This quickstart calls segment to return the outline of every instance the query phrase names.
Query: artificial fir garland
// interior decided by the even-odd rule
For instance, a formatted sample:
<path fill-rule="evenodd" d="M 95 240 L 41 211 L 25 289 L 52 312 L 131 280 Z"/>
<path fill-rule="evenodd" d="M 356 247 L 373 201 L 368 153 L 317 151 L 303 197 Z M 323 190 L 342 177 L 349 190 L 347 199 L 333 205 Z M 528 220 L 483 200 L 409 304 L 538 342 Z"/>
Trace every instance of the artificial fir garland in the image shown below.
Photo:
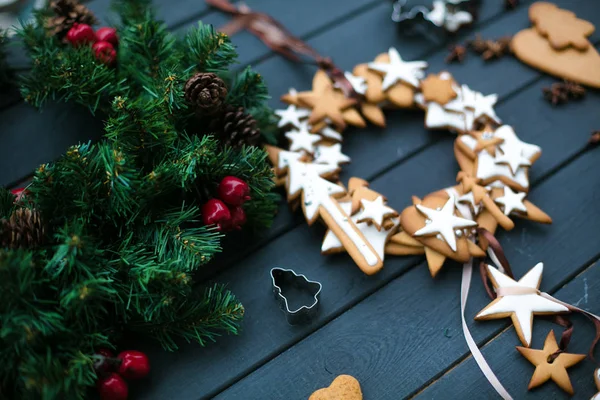
<path fill-rule="evenodd" d="M 265 138 L 274 115 L 266 105 L 267 91 L 260 76 L 248 68 L 236 77 L 227 71 L 237 56 L 228 38 L 202 23 L 180 41 L 168 32 L 164 24 L 156 20 L 147 0 L 115 1 L 122 23 L 117 31 L 120 38 L 115 65 L 97 57 L 91 46 L 67 43 L 62 24 L 77 22 L 77 15 L 90 15 L 74 1 L 57 1 L 36 16 L 37 24 L 26 25 L 18 32 L 33 60 L 31 72 L 23 78 L 22 93 L 26 101 L 39 108 L 48 100 L 70 101 L 82 105 L 106 119 L 104 139 L 100 143 L 74 145 L 56 161 L 38 168 L 24 195 L 16 198 L 8 191 L 0 188 L 0 397 L 26 399 L 83 399 L 99 377 L 94 367 L 100 348 L 115 348 L 124 332 L 143 334 L 157 340 L 165 349 L 176 350 L 178 339 L 206 344 L 222 332 L 237 333 L 244 310 L 233 294 L 220 284 L 201 290 L 194 289 L 191 274 L 221 250 L 219 226 L 203 224 L 202 205 L 218 197 L 219 183 L 227 177 L 236 177 L 249 185 L 251 199 L 233 210 L 251 229 L 268 227 L 275 211 L 272 170 L 262 149 L 246 145 L 257 142 L 258 127 Z M 227 90 L 209 90 L 220 98 L 209 112 L 184 95 L 186 82 L 197 74 L 214 73 L 213 82 L 219 79 Z M 60 17 L 66 6 L 80 14 Z"/>
<path fill-rule="evenodd" d="M 6 48 L 8 44 L 8 40 L 7 33 L 0 29 L 0 88 L 7 86 L 11 80 L 13 75 L 7 61 L 7 52 Z"/>

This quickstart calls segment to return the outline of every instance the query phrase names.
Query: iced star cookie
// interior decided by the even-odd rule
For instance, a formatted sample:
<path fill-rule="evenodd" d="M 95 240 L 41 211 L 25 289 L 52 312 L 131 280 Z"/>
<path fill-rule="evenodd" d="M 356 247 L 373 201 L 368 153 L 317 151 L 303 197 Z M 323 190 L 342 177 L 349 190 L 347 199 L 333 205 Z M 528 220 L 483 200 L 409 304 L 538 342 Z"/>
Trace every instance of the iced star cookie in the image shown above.
<path fill-rule="evenodd" d="M 438 192 L 427 196 L 421 200 L 414 198 L 414 205 L 406 208 L 401 214 L 401 233 L 391 238 L 392 242 L 401 245 L 406 244 L 405 234 L 420 242 L 424 249 L 430 271 L 434 278 L 443 265 L 447 257 L 462 263 L 466 262 L 473 256 L 485 256 L 484 252 L 470 239 L 473 235 L 473 229 L 477 226 L 476 222 L 461 215 L 456 208 L 456 202 L 455 197 L 442 192 Z"/>
<path fill-rule="evenodd" d="M 367 90 L 366 97 L 369 102 L 377 104 L 388 101 L 395 106 L 401 108 L 408 108 L 413 106 L 413 99 L 415 91 L 419 86 L 420 80 L 424 77 L 424 73 L 423 69 L 427 67 L 427 63 L 423 61 L 415 61 L 407 62 L 403 60 L 396 49 L 390 48 L 388 52 L 378 55 L 373 62 L 366 64 L 366 72 L 363 66 L 357 66 L 357 72 L 366 77 L 370 77 L 368 82 L 369 86 Z M 373 74 L 380 76 L 379 80 L 373 79 Z"/>
<path fill-rule="evenodd" d="M 340 199 L 339 204 L 357 227 L 367 239 L 382 260 L 384 260 L 386 252 L 386 247 L 390 237 L 395 234 L 399 226 L 399 222 L 398 213 L 386 205 L 382 195 L 368 188 L 367 183 L 361 179 L 351 178 L 349 185 L 349 196 L 345 199 Z M 329 230 L 326 234 L 321 247 L 322 254 L 329 254 L 342 252 L 346 250 L 341 242 L 333 232 Z M 361 206 L 353 212 L 353 205 L 358 201 Z"/>
<path fill-rule="evenodd" d="M 482 131 L 471 132 L 459 136 L 455 141 L 455 155 L 462 171 L 481 180 L 483 185 L 501 186 L 502 183 L 516 190 L 528 192 L 529 186 L 528 168 L 541 156 L 541 147 L 521 141 L 510 126 L 504 125 L 494 131 L 487 127 Z M 478 147 L 482 150 L 477 151 Z"/>
<path fill-rule="evenodd" d="M 553 381 L 563 390 L 573 397 L 574 391 L 566 369 L 575 365 L 587 357 L 585 354 L 572 354 L 561 351 L 557 356 L 556 354 L 559 349 L 553 330 L 551 330 L 546 338 L 543 349 L 539 350 L 517 346 L 517 350 L 530 362 L 535 366 L 535 370 L 528 387 L 529 390 L 540 386 L 549 380 Z"/>
<path fill-rule="evenodd" d="M 486 265 L 487 273 L 498 297 L 476 315 L 475 320 L 486 320 L 506 318 L 510 317 L 521 342 L 525 347 L 529 347 L 531 343 L 533 322 L 533 315 L 550 315 L 564 313 L 568 313 L 569 309 L 565 306 L 540 295 L 539 289 L 541 282 L 543 270 L 543 263 L 539 263 L 517 282 L 491 265 Z"/>

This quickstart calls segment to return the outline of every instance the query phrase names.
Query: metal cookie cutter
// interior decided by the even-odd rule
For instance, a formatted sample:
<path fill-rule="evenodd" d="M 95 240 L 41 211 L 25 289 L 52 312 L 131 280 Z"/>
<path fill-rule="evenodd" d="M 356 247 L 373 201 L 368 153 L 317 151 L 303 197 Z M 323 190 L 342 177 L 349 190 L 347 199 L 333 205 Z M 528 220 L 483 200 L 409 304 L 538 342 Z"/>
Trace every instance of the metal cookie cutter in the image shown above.
<path fill-rule="evenodd" d="M 321 283 L 309 280 L 305 275 L 299 274 L 292 270 L 275 267 L 270 270 L 272 281 L 273 293 L 280 307 L 285 314 L 287 322 L 292 325 L 300 324 L 308 321 L 315 317 L 318 311 L 319 299 L 322 287 Z M 313 295 L 314 302 L 308 306 L 304 305 L 295 310 L 290 310 L 287 298 L 282 293 L 282 286 L 292 286 L 307 292 Z"/>

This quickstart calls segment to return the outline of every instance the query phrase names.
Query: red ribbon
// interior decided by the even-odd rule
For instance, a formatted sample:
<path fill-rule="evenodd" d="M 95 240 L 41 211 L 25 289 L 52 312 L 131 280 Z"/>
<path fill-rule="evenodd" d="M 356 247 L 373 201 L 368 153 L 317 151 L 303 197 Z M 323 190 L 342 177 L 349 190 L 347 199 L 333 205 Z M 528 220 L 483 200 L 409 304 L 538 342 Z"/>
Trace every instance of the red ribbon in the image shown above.
<path fill-rule="evenodd" d="M 325 71 L 332 81 L 336 83 L 346 97 L 361 100 L 362 96 L 355 91 L 351 84 L 345 77 L 343 71 L 336 67 L 330 58 L 321 56 L 317 51 L 288 31 L 283 25 L 267 14 L 254 11 L 244 4 L 237 7 L 228 0 L 206 0 L 207 4 L 235 16 L 230 22 L 218 29 L 220 31 L 230 36 L 241 30 L 245 29 L 256 36 L 271 49 L 294 62 L 302 62 L 298 54 L 313 59 L 316 65 Z"/>

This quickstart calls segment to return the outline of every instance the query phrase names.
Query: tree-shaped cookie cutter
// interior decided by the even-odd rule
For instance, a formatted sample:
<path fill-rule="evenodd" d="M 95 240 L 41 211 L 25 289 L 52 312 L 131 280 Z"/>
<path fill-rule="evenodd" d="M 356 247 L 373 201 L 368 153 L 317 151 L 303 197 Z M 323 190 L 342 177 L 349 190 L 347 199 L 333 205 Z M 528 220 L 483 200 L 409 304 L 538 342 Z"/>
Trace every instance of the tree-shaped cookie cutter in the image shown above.
<path fill-rule="evenodd" d="M 270 270 L 272 281 L 273 293 L 281 309 L 285 314 L 287 322 L 291 325 L 295 325 L 307 322 L 315 317 L 318 312 L 319 300 L 322 287 L 320 282 L 309 280 L 305 275 L 299 274 L 292 270 L 275 267 Z M 292 286 L 312 294 L 314 301 L 310 306 L 304 305 L 297 309 L 293 310 L 290 309 L 287 298 L 282 293 L 282 286 L 286 284 Z"/>

